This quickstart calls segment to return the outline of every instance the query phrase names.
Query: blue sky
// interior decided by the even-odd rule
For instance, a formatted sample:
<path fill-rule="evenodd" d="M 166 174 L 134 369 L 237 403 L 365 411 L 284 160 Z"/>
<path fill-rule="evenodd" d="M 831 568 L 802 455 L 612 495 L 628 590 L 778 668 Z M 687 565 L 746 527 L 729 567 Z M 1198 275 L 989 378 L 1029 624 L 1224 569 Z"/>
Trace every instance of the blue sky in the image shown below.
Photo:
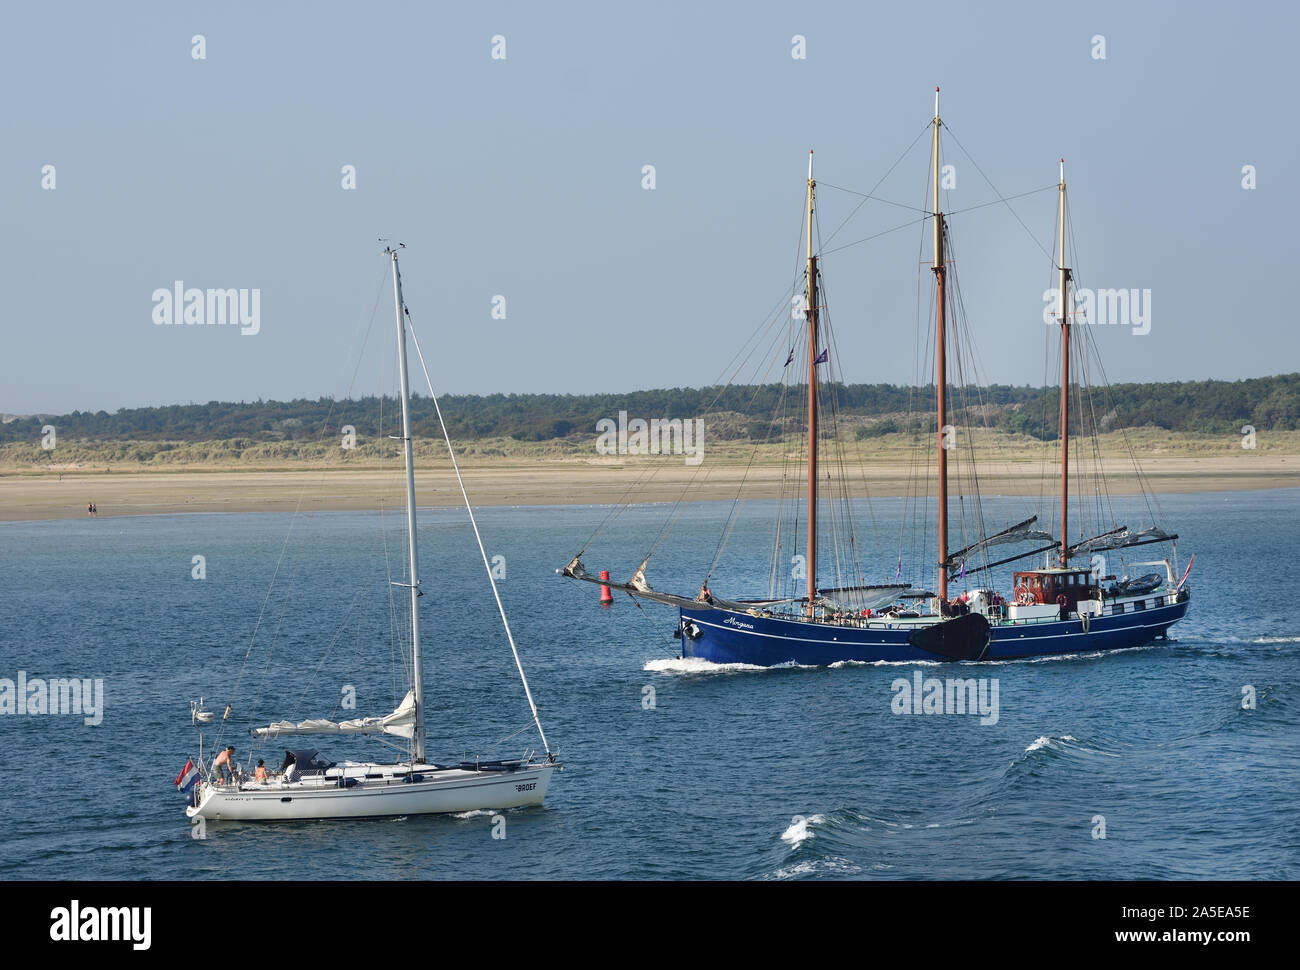
<path fill-rule="evenodd" d="M 5 7 L 0 42 L 2 186 L 0 411 L 17 413 L 377 391 L 379 362 L 349 383 L 386 267 L 378 236 L 404 240 L 404 287 L 440 392 L 583 392 L 710 384 L 785 292 L 794 273 L 808 148 L 816 148 L 823 237 L 858 201 L 828 185 L 870 190 L 930 119 L 934 85 L 943 85 L 942 119 L 1004 196 L 1052 185 L 1065 155 L 1081 285 L 1151 289 L 1151 333 L 1109 327 L 1096 334 L 1112 381 L 1238 378 L 1297 370 L 1300 342 L 1286 310 L 1294 247 L 1283 233 L 1295 221 L 1297 5 L 1101 4 L 555 4 L 33 4 Z M 1051 267 L 1036 243 L 1002 205 L 952 215 L 958 277 L 986 381 L 1041 384 L 1046 334 L 1041 315 Z M 929 251 L 917 226 L 826 256 L 824 267 L 845 380 L 904 383 L 913 376 L 918 267 Z M 260 329 L 155 326 L 152 293 L 179 280 L 192 287 L 260 289 Z M 996 196 L 951 139 L 944 152 L 958 179 L 944 206 L 961 211 Z M 878 190 L 883 197 L 919 206 L 927 173 L 923 142 Z M 837 245 L 913 219 L 910 211 L 871 203 L 835 239 Z M 1050 249 L 1056 198 L 1046 191 L 1014 203 L 1030 231 Z M 356 166 L 356 190 L 341 189 L 342 165 Z M 1256 166 L 1257 189 L 1242 189 L 1242 166 Z M 793 35 L 806 37 L 806 59 L 791 57 Z M 490 317 L 496 294 L 506 297 L 506 320 Z M 42 166 L 55 165 L 55 189 L 42 189 Z M 491 58 L 493 36 L 505 36 L 505 60 Z M 193 59 L 191 37 L 202 34 L 207 58 Z M 645 164 L 655 165 L 656 188 L 641 188 Z M 377 326 L 391 327 L 391 306 L 381 302 Z M 1105 36 L 1105 60 L 1094 58 L 1094 35 Z"/>

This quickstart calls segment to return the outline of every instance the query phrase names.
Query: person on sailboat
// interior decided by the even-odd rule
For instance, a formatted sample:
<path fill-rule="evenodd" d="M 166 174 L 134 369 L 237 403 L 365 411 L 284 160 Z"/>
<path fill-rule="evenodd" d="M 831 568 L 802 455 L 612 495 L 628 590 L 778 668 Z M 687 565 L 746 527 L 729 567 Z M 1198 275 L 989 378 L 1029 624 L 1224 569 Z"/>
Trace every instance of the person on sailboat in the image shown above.
<path fill-rule="evenodd" d="M 255 771 L 255 781 L 259 783 L 266 783 L 268 780 L 268 775 L 265 766 L 264 759 L 259 759 Z"/>
<path fill-rule="evenodd" d="M 233 757 L 235 753 L 235 747 L 231 745 L 221 752 L 214 761 L 212 767 L 212 772 L 215 776 L 217 784 L 222 784 L 224 779 L 233 782 Z"/>
<path fill-rule="evenodd" d="M 699 593 L 696 598 L 696 601 L 712 605 L 713 601 L 712 595 L 707 585 L 707 579 L 703 584 Z"/>

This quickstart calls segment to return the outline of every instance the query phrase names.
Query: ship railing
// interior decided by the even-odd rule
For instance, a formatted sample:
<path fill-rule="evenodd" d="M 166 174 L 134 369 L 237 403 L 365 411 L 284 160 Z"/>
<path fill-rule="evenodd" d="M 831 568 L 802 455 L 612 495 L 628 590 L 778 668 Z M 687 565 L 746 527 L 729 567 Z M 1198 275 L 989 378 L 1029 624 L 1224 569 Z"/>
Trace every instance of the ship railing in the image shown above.
<path fill-rule="evenodd" d="M 1104 600 L 1101 613 L 1090 612 L 1091 617 L 1131 615 L 1154 609 L 1176 605 L 1180 600 L 1178 590 L 1174 590 L 1156 595 L 1149 595 L 1119 603 Z M 1002 625 L 1015 626 L 1062 622 L 1058 614 L 1042 617 L 1011 619 L 1004 609 L 1000 612 L 991 612 L 987 615 Z M 1067 616 L 1067 620 L 1078 620 L 1081 616 L 1076 612 L 1072 612 Z M 1134 609 L 1136 603 L 1144 603 L 1143 609 Z"/>

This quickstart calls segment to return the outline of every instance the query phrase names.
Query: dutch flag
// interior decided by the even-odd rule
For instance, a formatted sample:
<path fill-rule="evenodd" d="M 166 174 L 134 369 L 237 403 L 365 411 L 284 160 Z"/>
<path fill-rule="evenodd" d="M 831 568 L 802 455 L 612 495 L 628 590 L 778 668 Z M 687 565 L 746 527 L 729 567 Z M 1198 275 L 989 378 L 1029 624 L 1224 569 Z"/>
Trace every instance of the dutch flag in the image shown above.
<path fill-rule="evenodd" d="M 185 792 L 189 791 L 194 785 L 199 777 L 199 771 L 194 765 L 192 760 L 187 760 L 187 763 L 175 780 L 175 784 L 178 791 Z"/>

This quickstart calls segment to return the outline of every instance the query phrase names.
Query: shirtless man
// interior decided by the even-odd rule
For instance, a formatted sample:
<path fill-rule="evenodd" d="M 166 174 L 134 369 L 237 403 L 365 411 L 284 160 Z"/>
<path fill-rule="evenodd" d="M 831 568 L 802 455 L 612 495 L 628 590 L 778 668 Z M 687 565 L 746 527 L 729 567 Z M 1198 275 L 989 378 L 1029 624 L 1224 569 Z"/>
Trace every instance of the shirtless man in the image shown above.
<path fill-rule="evenodd" d="M 219 754 L 212 764 L 212 771 L 217 784 L 223 784 L 223 777 L 227 780 L 233 780 L 233 759 L 235 752 L 235 747 L 231 745 Z"/>

